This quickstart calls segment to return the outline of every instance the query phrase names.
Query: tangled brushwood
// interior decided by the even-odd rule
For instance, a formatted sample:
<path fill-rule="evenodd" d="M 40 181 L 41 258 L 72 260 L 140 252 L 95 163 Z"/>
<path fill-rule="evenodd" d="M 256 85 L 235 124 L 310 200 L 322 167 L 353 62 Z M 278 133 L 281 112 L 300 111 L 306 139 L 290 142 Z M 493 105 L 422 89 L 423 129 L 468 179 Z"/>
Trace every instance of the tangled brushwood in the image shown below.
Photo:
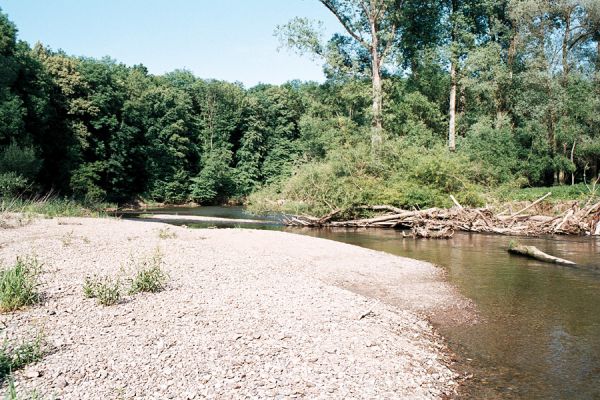
<path fill-rule="evenodd" d="M 411 229 L 413 237 L 447 238 L 452 237 L 454 231 L 489 233 L 509 235 L 534 236 L 549 234 L 593 235 L 600 236 L 600 202 L 591 205 L 587 204 L 582 207 L 576 204 L 562 214 L 554 216 L 529 214 L 525 213 L 549 195 L 518 211 L 510 214 L 506 212 L 495 213 L 490 208 L 465 208 L 456 202 L 454 207 L 450 209 L 431 208 L 422 210 L 405 210 L 386 205 L 357 207 L 357 209 L 374 211 L 380 214 L 373 217 L 341 221 L 334 219 L 337 215 L 342 214 L 342 210 L 335 210 L 320 218 L 309 216 L 288 216 L 284 222 L 290 226 L 321 227 L 388 228 Z"/>

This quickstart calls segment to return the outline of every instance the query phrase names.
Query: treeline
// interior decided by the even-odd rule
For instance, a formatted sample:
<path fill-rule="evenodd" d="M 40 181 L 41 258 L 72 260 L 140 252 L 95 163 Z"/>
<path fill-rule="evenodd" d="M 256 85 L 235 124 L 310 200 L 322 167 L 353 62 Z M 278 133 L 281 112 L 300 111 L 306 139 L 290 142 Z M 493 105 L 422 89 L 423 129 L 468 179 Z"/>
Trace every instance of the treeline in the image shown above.
<path fill-rule="evenodd" d="M 318 26 L 300 17 L 276 30 L 285 44 L 321 58 L 328 78 L 324 84 L 293 82 L 279 86 L 261 85 L 248 89 L 239 84 L 199 79 L 187 71 L 176 71 L 160 76 L 151 75 L 142 65 L 129 67 L 109 59 L 76 58 L 37 44 L 33 48 L 17 39 L 17 28 L 0 12 L 0 196 L 52 191 L 82 199 L 125 202 L 139 197 L 169 203 L 192 201 L 206 204 L 244 198 L 260 189 L 258 197 L 269 201 L 282 200 L 310 209 L 323 211 L 348 204 L 383 202 L 399 206 L 445 205 L 449 193 L 458 193 L 460 202 L 480 204 L 482 189 L 511 183 L 534 186 L 590 181 L 600 172 L 600 6 L 597 1 L 488 0 L 464 1 L 321 0 L 348 32 L 325 40 L 319 36 Z"/>

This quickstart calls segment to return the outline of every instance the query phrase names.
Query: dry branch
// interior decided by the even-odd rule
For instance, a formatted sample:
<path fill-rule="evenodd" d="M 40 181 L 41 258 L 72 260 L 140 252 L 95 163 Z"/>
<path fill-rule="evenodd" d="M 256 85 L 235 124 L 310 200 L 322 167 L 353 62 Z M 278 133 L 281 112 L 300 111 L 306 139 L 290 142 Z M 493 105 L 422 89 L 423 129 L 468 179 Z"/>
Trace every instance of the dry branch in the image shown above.
<path fill-rule="evenodd" d="M 368 218 L 356 219 L 343 221 L 334 219 L 340 214 L 340 210 L 335 210 L 320 218 L 309 216 L 296 216 L 288 217 L 284 222 L 288 225 L 295 226 L 318 227 L 400 228 L 413 230 L 413 236 L 420 237 L 435 237 L 437 232 L 445 230 L 447 233 L 457 231 L 533 236 L 553 234 L 600 235 L 600 203 L 595 204 L 581 208 L 576 204 L 561 215 L 554 216 L 538 215 L 522 215 L 551 194 L 549 193 L 528 206 L 509 216 L 498 214 L 487 208 L 464 208 L 456 207 L 449 209 L 432 208 L 423 210 L 403 210 L 399 208 L 387 205 L 360 206 L 347 210 L 348 212 L 366 210 L 377 211 L 378 215 Z M 424 235 L 416 234 L 421 231 Z"/>

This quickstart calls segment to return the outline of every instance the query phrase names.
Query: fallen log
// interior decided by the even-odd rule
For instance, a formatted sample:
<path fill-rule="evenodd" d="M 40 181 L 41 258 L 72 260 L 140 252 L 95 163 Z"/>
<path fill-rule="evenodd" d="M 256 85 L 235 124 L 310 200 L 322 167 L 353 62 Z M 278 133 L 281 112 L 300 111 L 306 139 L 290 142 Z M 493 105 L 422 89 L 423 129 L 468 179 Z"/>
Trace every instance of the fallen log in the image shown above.
<path fill-rule="evenodd" d="M 508 252 L 510 253 L 528 257 L 544 262 L 551 263 L 566 265 L 577 265 L 574 262 L 564 259 L 553 256 L 541 251 L 537 247 L 533 246 L 528 246 L 519 244 L 511 241 L 509 245 Z"/>

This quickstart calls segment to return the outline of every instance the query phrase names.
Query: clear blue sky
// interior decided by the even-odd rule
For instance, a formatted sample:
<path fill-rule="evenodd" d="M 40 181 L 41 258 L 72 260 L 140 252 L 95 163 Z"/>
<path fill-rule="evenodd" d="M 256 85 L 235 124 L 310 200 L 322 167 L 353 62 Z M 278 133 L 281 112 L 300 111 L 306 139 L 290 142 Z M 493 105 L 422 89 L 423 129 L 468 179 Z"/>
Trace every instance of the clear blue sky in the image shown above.
<path fill-rule="evenodd" d="M 70 54 L 99 58 L 107 55 L 128 65 L 143 63 L 154 75 L 180 68 L 190 69 L 197 77 L 243 82 L 247 87 L 260 83 L 280 83 L 294 79 L 323 81 L 322 68 L 308 57 L 298 56 L 286 50 L 277 51 L 278 40 L 272 35 L 276 25 L 285 23 L 296 15 L 322 20 L 329 34 L 340 29 L 337 22 L 317 0 L 0 0 L 0 7 L 19 28 L 19 38 L 33 44 L 39 41 L 55 49 L 61 49 Z"/>

